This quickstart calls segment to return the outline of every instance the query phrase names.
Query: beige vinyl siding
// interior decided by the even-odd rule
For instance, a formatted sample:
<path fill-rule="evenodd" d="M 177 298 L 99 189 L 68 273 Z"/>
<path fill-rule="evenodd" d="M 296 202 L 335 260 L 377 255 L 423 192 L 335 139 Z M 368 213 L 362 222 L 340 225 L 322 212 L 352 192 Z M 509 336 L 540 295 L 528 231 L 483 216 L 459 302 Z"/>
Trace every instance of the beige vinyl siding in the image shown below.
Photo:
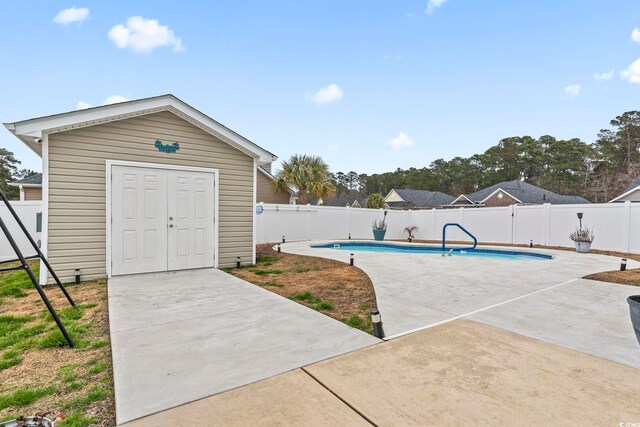
<path fill-rule="evenodd" d="M 253 158 L 221 141 L 170 112 L 162 112 L 49 135 L 49 233 L 48 252 L 50 261 L 63 281 L 73 280 L 74 268 L 80 268 L 83 280 L 106 276 L 106 160 L 117 160 L 219 169 L 219 254 L 219 267 L 233 266 L 238 255 L 245 262 L 252 261 L 253 211 Z M 179 142 L 180 148 L 177 153 L 159 152 L 154 145 L 156 138 L 166 143 Z"/>
<path fill-rule="evenodd" d="M 23 187 L 24 195 L 24 200 L 27 201 L 35 201 L 42 200 L 42 188 L 40 187 Z"/>
<path fill-rule="evenodd" d="M 259 202 L 281 204 L 288 204 L 290 201 L 290 194 L 285 191 L 279 191 L 274 194 L 273 187 L 273 180 L 258 170 L 257 177 L 257 185 L 256 194 L 257 192 L 256 201 Z"/>

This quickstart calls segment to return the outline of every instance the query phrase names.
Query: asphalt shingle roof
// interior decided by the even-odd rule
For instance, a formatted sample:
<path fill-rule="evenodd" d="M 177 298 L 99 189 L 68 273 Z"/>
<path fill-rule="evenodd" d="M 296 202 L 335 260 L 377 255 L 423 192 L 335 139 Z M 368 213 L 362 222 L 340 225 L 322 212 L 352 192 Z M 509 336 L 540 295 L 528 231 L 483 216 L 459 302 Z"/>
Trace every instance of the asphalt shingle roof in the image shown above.
<path fill-rule="evenodd" d="M 496 184 L 465 196 L 476 203 L 480 202 L 497 190 L 501 189 L 526 204 L 540 204 L 544 203 L 559 204 L 585 204 L 591 202 L 580 196 L 562 195 L 553 192 L 519 180 L 513 180 Z"/>
<path fill-rule="evenodd" d="M 632 190 L 637 187 L 640 186 L 640 176 L 639 176 L 635 178 L 622 193 L 623 194 L 627 192 Z"/>
<path fill-rule="evenodd" d="M 42 185 L 42 175 L 43 174 L 39 173 L 22 179 L 15 182 L 15 183 L 20 184 L 31 184 L 33 185 L 38 184 Z"/>
<path fill-rule="evenodd" d="M 450 204 L 455 198 L 454 197 L 444 193 L 436 191 L 421 190 L 403 189 L 393 189 L 405 202 L 390 202 L 387 204 L 391 207 L 406 208 L 410 207 L 419 208 L 436 208 L 442 205 Z"/>

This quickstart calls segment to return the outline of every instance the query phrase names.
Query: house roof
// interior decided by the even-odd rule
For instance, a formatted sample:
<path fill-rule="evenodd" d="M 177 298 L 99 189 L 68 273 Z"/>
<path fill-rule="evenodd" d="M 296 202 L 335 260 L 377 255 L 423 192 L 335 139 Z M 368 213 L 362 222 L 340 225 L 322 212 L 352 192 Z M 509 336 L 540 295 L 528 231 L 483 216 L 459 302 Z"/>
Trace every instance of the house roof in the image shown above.
<path fill-rule="evenodd" d="M 628 186 L 623 192 L 624 193 L 626 193 L 638 187 L 640 187 L 640 176 L 639 176 L 632 180 Z"/>
<path fill-rule="evenodd" d="M 332 197 L 325 200 L 323 198 L 323 206 L 342 207 L 348 206 L 352 206 L 356 200 L 362 206 L 366 205 L 366 200 L 364 201 L 364 205 L 362 205 L 362 201 L 356 199 L 352 197 Z M 313 205 L 317 205 L 320 199 L 313 199 L 309 202 Z"/>
<path fill-rule="evenodd" d="M 630 183 L 620 195 L 609 201 L 611 202 L 615 202 L 621 199 L 634 191 L 639 188 L 640 188 L 640 175 L 630 182 Z"/>
<path fill-rule="evenodd" d="M 501 190 L 520 202 L 526 204 L 540 204 L 544 203 L 559 204 L 579 204 L 592 203 L 580 196 L 561 195 L 534 185 L 518 180 L 513 180 L 499 183 L 465 196 L 468 199 L 478 204 L 482 203 L 496 192 Z"/>
<path fill-rule="evenodd" d="M 171 94 L 118 103 L 30 119 L 12 123 L 4 123 L 5 127 L 20 139 L 41 157 L 42 147 L 40 140 L 47 134 L 62 132 L 74 129 L 165 111 L 171 112 L 252 157 L 258 159 L 259 164 L 267 164 L 276 160 L 277 156 L 223 125 Z"/>
<path fill-rule="evenodd" d="M 444 193 L 436 191 L 405 189 L 392 189 L 397 195 L 401 197 L 404 202 L 391 201 L 386 203 L 392 208 L 405 208 L 409 207 L 420 208 L 436 208 L 442 205 L 449 204 L 454 201 L 454 197 Z"/>
<path fill-rule="evenodd" d="M 41 186 L 42 184 L 42 175 L 43 174 L 39 173 L 24 178 L 14 182 L 10 183 L 8 184 L 16 187 L 21 185 L 26 186 Z"/>

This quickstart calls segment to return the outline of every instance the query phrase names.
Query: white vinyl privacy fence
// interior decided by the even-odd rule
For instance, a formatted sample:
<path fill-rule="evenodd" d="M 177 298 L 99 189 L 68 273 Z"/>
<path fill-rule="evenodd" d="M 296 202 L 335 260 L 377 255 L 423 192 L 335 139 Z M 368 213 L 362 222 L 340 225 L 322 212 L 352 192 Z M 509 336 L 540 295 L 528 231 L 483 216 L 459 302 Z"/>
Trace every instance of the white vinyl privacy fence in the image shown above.
<path fill-rule="evenodd" d="M 387 219 L 388 228 L 385 239 L 405 239 L 404 227 L 415 225 L 419 227 L 415 235 L 418 239 L 441 240 L 443 224 L 458 223 L 475 235 L 480 242 L 490 243 L 527 244 L 532 240 L 535 244 L 574 247 L 569 235 L 578 225 L 577 212 L 583 213 L 582 227 L 594 228 L 595 239 L 592 246 L 595 249 L 640 253 L 640 204 L 624 203 L 565 205 L 542 205 L 475 208 L 441 209 L 409 211 L 388 210 Z M 260 204 L 263 212 L 256 215 L 257 239 L 258 243 L 282 241 L 283 235 L 286 241 L 347 239 L 350 234 L 352 239 L 372 239 L 372 221 L 383 218 L 383 210 L 343 207 Z M 472 241 L 469 237 L 456 228 L 447 228 L 447 240 Z"/>
<path fill-rule="evenodd" d="M 41 223 L 42 201 L 15 201 L 10 203 L 35 241 L 39 243 L 41 236 Z M 14 239 L 25 256 L 36 255 L 35 251 L 4 204 L 0 202 L 0 216 L 7 226 L 11 233 Z M 7 239 L 4 234 L 0 230 L 0 261 L 8 260 L 17 258 Z"/>

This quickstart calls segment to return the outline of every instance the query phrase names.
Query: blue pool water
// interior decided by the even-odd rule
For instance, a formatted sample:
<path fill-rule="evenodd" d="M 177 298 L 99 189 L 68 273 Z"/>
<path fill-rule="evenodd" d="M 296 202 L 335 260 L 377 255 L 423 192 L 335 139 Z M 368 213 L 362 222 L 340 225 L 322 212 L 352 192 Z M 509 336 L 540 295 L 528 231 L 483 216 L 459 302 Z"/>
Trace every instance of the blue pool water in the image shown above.
<path fill-rule="evenodd" d="M 336 250 L 351 251 L 385 252 L 402 253 L 409 253 L 442 254 L 442 250 L 441 246 L 417 244 L 406 245 L 390 243 L 358 242 L 343 242 L 341 241 L 324 244 L 310 245 L 315 248 L 331 248 Z M 516 251 L 478 248 L 472 249 L 461 247 L 447 247 L 447 255 L 451 249 L 453 249 L 452 256 L 479 257 L 507 259 L 518 259 L 543 260 L 554 259 L 549 255 L 532 252 Z"/>

